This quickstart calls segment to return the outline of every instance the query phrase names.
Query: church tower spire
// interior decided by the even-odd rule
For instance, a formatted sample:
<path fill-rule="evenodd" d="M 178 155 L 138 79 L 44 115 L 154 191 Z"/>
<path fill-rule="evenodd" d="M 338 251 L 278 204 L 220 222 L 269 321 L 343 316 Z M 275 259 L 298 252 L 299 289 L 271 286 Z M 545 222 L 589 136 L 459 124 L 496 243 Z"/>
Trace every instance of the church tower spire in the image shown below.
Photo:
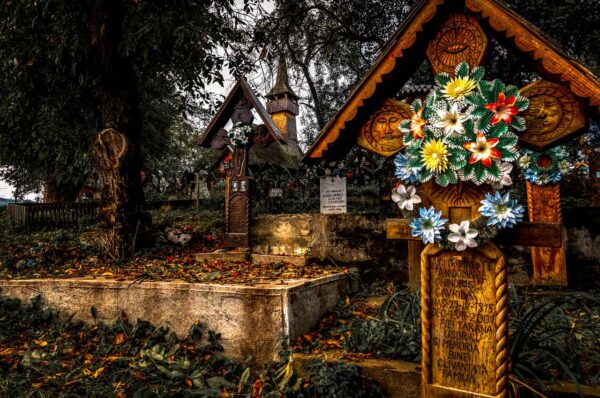
<path fill-rule="evenodd" d="M 288 142 L 288 149 L 299 150 L 296 127 L 296 117 L 299 113 L 298 97 L 290 87 L 285 57 L 280 55 L 275 85 L 266 96 L 267 100 L 266 108 L 272 119 L 275 125 L 281 132 Z"/>

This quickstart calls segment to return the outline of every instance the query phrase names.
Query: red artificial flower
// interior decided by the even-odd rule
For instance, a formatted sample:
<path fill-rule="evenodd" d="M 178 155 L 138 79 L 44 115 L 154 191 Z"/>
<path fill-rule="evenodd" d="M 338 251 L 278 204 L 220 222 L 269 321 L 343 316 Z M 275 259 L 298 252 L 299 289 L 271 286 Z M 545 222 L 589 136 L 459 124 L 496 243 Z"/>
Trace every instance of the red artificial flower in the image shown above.
<path fill-rule="evenodd" d="M 417 112 L 413 112 L 411 117 L 410 130 L 412 133 L 415 140 L 423 138 L 425 134 L 422 128 L 427 122 L 426 120 L 422 118 L 423 109 L 421 109 Z"/>
<path fill-rule="evenodd" d="M 500 91 L 496 102 L 485 105 L 485 108 L 493 112 L 494 114 L 491 120 L 491 124 L 495 125 L 503 121 L 507 124 L 511 124 L 513 116 L 517 115 L 519 111 L 514 105 L 516 101 L 516 97 L 512 96 L 507 99 L 504 93 Z"/>
<path fill-rule="evenodd" d="M 487 139 L 483 132 L 478 132 L 476 141 L 464 143 L 464 147 L 472 153 L 468 161 L 469 165 L 480 161 L 484 167 L 490 167 L 492 164 L 492 159 L 501 159 L 501 153 L 494 147 L 498 144 L 499 140 L 498 138 L 491 138 Z"/>

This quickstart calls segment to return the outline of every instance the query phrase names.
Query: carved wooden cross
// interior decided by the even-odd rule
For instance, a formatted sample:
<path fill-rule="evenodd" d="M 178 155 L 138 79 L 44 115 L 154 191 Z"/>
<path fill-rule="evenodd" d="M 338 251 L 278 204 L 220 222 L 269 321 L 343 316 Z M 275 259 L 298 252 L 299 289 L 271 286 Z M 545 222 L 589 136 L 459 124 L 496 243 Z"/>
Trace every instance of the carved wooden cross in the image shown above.
<path fill-rule="evenodd" d="M 563 226 L 561 223 L 549 222 L 523 222 L 518 224 L 512 229 L 503 231 L 497 238 L 500 243 L 522 246 L 529 246 L 535 249 L 545 248 L 556 251 L 564 247 L 564 241 Z M 420 290 L 420 282 L 421 252 L 424 247 L 421 238 L 411 236 L 410 219 L 387 219 L 387 239 L 407 240 L 409 245 L 408 259 L 409 273 L 409 288 L 414 291 Z"/>
<path fill-rule="evenodd" d="M 225 242 L 225 247 L 245 247 L 249 246 L 249 230 L 251 214 L 251 180 L 248 175 L 248 160 L 251 141 L 249 145 L 232 147 L 232 163 L 233 167 L 227 171 L 225 182 L 226 190 L 225 219 L 226 223 Z M 253 117 L 251 110 L 251 105 L 245 98 L 241 98 L 236 104 L 230 121 L 235 125 L 236 123 L 251 124 Z"/>

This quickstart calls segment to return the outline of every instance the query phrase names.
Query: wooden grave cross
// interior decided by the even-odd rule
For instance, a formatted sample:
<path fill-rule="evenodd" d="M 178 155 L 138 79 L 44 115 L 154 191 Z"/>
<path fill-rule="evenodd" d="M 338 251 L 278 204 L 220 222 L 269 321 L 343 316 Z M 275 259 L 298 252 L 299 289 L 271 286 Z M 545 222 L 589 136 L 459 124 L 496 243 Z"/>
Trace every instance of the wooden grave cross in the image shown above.
<path fill-rule="evenodd" d="M 249 247 L 249 233 L 251 214 L 251 179 L 248 174 L 248 164 L 249 150 L 252 143 L 252 139 L 248 145 L 233 147 L 232 156 L 232 167 L 226 172 L 225 185 L 225 247 Z M 247 125 L 251 125 L 253 118 L 251 105 L 245 98 L 241 98 L 236 104 L 231 117 L 232 124 L 242 123 Z M 220 137 L 226 136 L 226 131 L 221 129 Z"/>
<path fill-rule="evenodd" d="M 407 240 L 413 244 L 412 251 L 409 245 L 409 261 L 411 285 L 415 290 L 417 271 L 420 282 L 422 331 L 422 397 L 501 397 L 507 392 L 508 363 L 507 341 L 508 333 L 508 292 L 506 264 L 503 253 L 492 243 L 462 252 L 444 249 L 432 244 L 428 245 L 418 254 L 419 246 L 423 245 L 419 238 L 411 236 L 410 219 L 389 219 L 387 223 L 387 238 Z M 434 204 L 452 224 L 474 218 L 484 192 L 481 188 L 470 184 L 443 188 L 430 182 L 420 186 L 424 206 Z M 505 243 L 526 246 L 557 248 L 563 245 L 562 225 L 555 223 L 521 223 L 498 238 Z"/>

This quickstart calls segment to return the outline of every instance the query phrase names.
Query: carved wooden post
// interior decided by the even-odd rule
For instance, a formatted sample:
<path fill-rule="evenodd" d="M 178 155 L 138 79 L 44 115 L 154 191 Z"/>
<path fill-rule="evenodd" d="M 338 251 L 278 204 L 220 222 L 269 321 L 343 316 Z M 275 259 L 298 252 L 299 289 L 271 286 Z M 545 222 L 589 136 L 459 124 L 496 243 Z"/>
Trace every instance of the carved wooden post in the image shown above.
<path fill-rule="evenodd" d="M 563 237 L 563 245 L 560 247 L 535 247 L 531 248 L 534 283 L 548 285 L 567 285 L 566 250 Z M 562 224 L 560 188 L 560 184 L 552 184 L 544 186 L 540 186 L 527 181 L 527 191 L 528 209 L 530 222 Z"/>
<path fill-rule="evenodd" d="M 421 285 L 422 353 L 422 398 L 486 397 L 503 398 L 507 396 L 508 367 L 508 294 L 506 264 L 501 252 L 494 244 L 488 243 L 482 247 L 461 252 L 446 250 L 434 245 L 428 245 L 422 255 Z"/>
<path fill-rule="evenodd" d="M 229 247 L 245 247 L 249 246 L 249 229 L 251 214 L 251 181 L 246 172 L 247 165 L 248 147 L 241 147 L 235 149 L 233 156 L 234 167 L 230 176 L 226 178 L 226 212 L 225 216 L 226 224 L 225 246 Z"/>

